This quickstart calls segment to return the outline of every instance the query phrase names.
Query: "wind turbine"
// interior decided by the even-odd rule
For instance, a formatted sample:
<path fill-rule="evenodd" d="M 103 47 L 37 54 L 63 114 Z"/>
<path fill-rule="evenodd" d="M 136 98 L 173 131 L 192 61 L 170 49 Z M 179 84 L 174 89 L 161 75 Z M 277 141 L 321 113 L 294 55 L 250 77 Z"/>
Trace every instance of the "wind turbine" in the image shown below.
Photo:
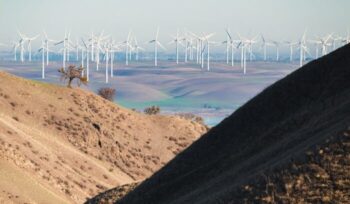
<path fill-rule="evenodd" d="M 207 52 L 207 71 L 210 71 L 210 44 L 216 44 L 216 42 L 210 41 L 208 40 L 214 35 L 216 34 L 212 33 L 207 35 L 206 34 L 203 38 L 202 36 L 202 40 L 206 42 Z"/>
<path fill-rule="evenodd" d="M 308 42 L 311 42 L 315 44 L 316 44 L 316 58 L 318 58 L 318 45 L 321 45 L 322 49 L 322 56 L 326 55 L 327 53 L 327 47 L 329 47 L 333 45 L 328 41 L 332 39 L 332 34 L 330 34 L 324 37 L 316 37 L 319 39 L 315 40 L 311 40 Z"/>
<path fill-rule="evenodd" d="M 135 60 L 138 61 L 139 59 L 139 50 L 146 50 L 138 45 L 138 42 L 135 36 L 134 40 L 135 44 L 134 43 L 135 56 Z"/>
<path fill-rule="evenodd" d="M 100 49 L 104 51 L 105 65 L 105 83 L 108 83 L 108 78 L 109 72 L 108 74 L 109 60 L 109 47 L 107 43 L 104 47 L 103 45 L 103 48 L 99 47 Z"/>
<path fill-rule="evenodd" d="M 300 59 L 300 67 L 303 66 L 303 62 L 305 59 L 305 53 L 308 53 L 310 55 L 306 46 L 306 31 L 307 33 L 306 29 L 303 35 L 300 39 L 298 43 L 300 54 L 299 61 Z"/>
<path fill-rule="evenodd" d="M 47 52 L 46 42 L 44 41 L 43 40 L 40 48 L 38 51 L 39 52 L 41 52 L 42 56 L 42 79 L 45 79 L 45 52 Z"/>
<path fill-rule="evenodd" d="M 184 33 L 184 37 L 180 40 L 184 41 L 185 53 L 185 63 L 189 62 L 188 61 L 188 55 L 189 41 L 189 37 L 186 29 L 185 29 Z"/>
<path fill-rule="evenodd" d="M 246 74 L 246 56 L 247 44 L 245 43 L 246 42 L 241 40 L 237 47 L 238 49 L 240 46 L 241 50 L 241 66 L 243 69 L 244 74 Z"/>
<path fill-rule="evenodd" d="M 70 57 L 70 43 L 71 45 L 70 38 L 70 32 L 71 34 L 70 29 L 66 37 L 65 38 L 65 42 L 66 40 L 65 44 L 66 48 L 65 49 L 66 57 L 66 61 L 68 61 L 69 63 Z"/>
<path fill-rule="evenodd" d="M 89 81 L 89 55 L 90 57 L 89 51 L 89 47 L 82 38 L 81 40 L 85 48 L 86 56 L 86 73 L 87 81 Z"/>
<path fill-rule="evenodd" d="M 294 61 L 293 60 L 293 48 L 296 44 L 297 46 L 297 43 L 289 41 L 284 42 L 289 46 L 290 50 L 290 62 Z"/>
<path fill-rule="evenodd" d="M 110 45 L 111 46 L 110 50 L 111 54 L 111 78 L 115 77 L 114 76 L 114 55 L 115 55 L 114 53 L 121 50 L 120 47 L 120 45 L 116 45 L 114 41 L 112 39 Z"/>
<path fill-rule="evenodd" d="M 47 33 L 45 31 L 44 29 L 43 34 L 44 32 L 45 42 L 44 40 L 46 48 L 45 51 L 46 49 L 46 65 L 50 64 L 49 63 L 49 42 L 58 42 L 55 40 L 49 39 Z"/>
<path fill-rule="evenodd" d="M 336 50 L 337 42 L 342 40 L 343 39 L 339 36 L 334 36 L 334 35 L 333 33 L 331 37 L 332 42 L 331 43 L 332 49 L 334 52 L 335 48 Z"/>
<path fill-rule="evenodd" d="M 195 39 L 196 40 L 196 44 L 195 48 L 196 52 L 196 62 L 197 64 L 201 64 L 201 68 L 203 68 L 202 60 L 203 52 L 203 42 L 202 38 L 195 34 L 191 32 L 189 32 Z"/>
<path fill-rule="evenodd" d="M 323 43 L 321 41 L 317 40 L 311 40 L 307 41 L 315 45 L 315 58 L 316 60 L 319 56 L 319 46 Z"/>
<path fill-rule="evenodd" d="M 276 61 L 279 61 L 279 51 L 280 43 L 278 41 L 274 41 L 272 42 L 273 44 L 276 48 Z"/>
<path fill-rule="evenodd" d="M 173 40 L 168 43 L 170 44 L 174 44 L 175 42 L 176 50 L 176 64 L 180 63 L 179 62 L 179 44 L 181 44 L 181 39 L 179 37 L 179 30 L 177 30 L 176 36 L 172 36 Z"/>
<path fill-rule="evenodd" d="M 229 30 L 228 28 L 225 30 L 226 34 L 226 40 L 222 42 L 222 44 L 226 44 L 226 64 L 229 64 L 229 50 L 230 42 L 232 41 L 231 36 L 228 31 Z"/>
<path fill-rule="evenodd" d="M 96 63 L 96 68 L 97 72 L 99 70 L 100 56 L 101 45 L 103 42 L 104 41 L 110 37 L 108 36 L 103 36 L 104 31 L 102 31 L 99 36 L 95 39 L 96 45 L 95 55 Z"/>
<path fill-rule="evenodd" d="M 63 58 L 63 69 L 65 69 L 66 61 L 67 61 L 67 57 L 69 54 L 69 41 L 70 31 L 67 36 L 67 32 L 65 31 L 64 39 L 54 44 L 56 46 L 62 44 L 63 44 L 63 50 L 62 48 Z"/>
<path fill-rule="evenodd" d="M 242 36 L 238 33 L 238 37 L 239 36 L 241 41 L 243 41 L 246 48 L 244 49 L 248 49 L 249 53 L 249 57 L 250 61 L 252 61 L 253 53 L 253 44 L 257 43 L 256 38 L 257 40 L 258 35 L 254 37 L 249 39 L 249 38 L 240 37 Z"/>
<path fill-rule="evenodd" d="M 154 40 L 149 41 L 149 43 L 154 43 L 154 64 L 157 68 L 158 65 L 157 63 L 158 61 L 158 46 L 165 50 L 167 49 L 158 41 L 159 30 L 159 26 L 157 29 L 156 35 Z"/>
<path fill-rule="evenodd" d="M 20 49 L 20 59 L 23 64 L 24 61 L 24 44 L 27 37 L 24 35 L 18 30 L 17 29 L 18 34 L 20 37 L 19 43 Z"/>
<path fill-rule="evenodd" d="M 41 35 L 36 35 L 36 36 L 29 38 L 31 37 L 27 37 L 26 39 L 28 43 L 29 58 L 30 63 L 32 61 L 31 54 L 31 49 L 32 51 L 31 46 L 32 41 L 33 41 L 39 37 Z"/>
<path fill-rule="evenodd" d="M 264 61 L 268 60 L 267 59 L 267 46 L 273 46 L 273 44 L 269 42 L 265 39 L 263 35 L 261 35 L 262 41 L 262 46 L 263 50 L 264 54 L 263 52 L 264 56 Z"/>
<path fill-rule="evenodd" d="M 194 39 L 191 37 L 189 37 L 189 42 L 188 40 L 189 44 L 190 57 L 190 61 L 191 59 L 193 62 L 194 56 L 194 51 L 192 51 L 196 49 L 196 47 L 194 45 L 194 41 L 193 43 Z"/>
<path fill-rule="evenodd" d="M 14 61 L 17 61 L 17 49 L 20 45 L 21 44 L 17 42 L 13 42 L 13 47 L 14 57 Z"/>
<path fill-rule="evenodd" d="M 239 43 L 241 41 L 235 40 L 233 40 L 232 36 L 229 29 L 227 29 L 225 30 L 228 37 L 228 41 L 229 49 L 231 46 L 231 65 L 233 68 L 234 64 L 235 50 L 236 48 L 235 43 Z M 228 53 L 229 55 L 229 50 Z"/>
<path fill-rule="evenodd" d="M 125 65 L 127 65 L 128 67 L 129 63 L 129 49 L 131 49 L 130 39 L 131 35 L 131 31 L 130 29 L 126 40 L 126 41 L 123 42 L 123 43 L 125 47 Z"/>

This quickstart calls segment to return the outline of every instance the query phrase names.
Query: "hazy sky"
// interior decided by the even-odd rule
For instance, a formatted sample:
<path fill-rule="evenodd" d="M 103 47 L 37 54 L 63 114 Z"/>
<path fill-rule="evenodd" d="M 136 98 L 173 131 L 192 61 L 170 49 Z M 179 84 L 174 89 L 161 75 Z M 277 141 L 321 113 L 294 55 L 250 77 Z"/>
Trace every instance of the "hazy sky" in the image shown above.
<path fill-rule="evenodd" d="M 186 28 L 196 33 L 203 32 L 215 32 L 214 40 L 225 40 L 224 28 L 229 27 L 234 33 L 239 32 L 247 36 L 262 33 L 268 37 L 278 40 L 297 39 L 307 27 L 309 36 L 322 35 L 333 32 L 345 35 L 346 29 L 350 27 L 350 0 L 344 0 L 0 0 L 0 42 L 7 42 L 11 40 L 18 40 L 17 28 L 29 36 L 40 34 L 44 28 L 50 37 L 56 39 L 63 38 L 65 29 L 71 30 L 73 38 L 93 32 L 98 33 L 103 29 L 105 33 L 110 34 L 117 40 L 125 39 L 129 29 L 133 30 L 139 41 L 145 41 L 154 38 L 156 28 L 160 25 L 160 40 L 166 43 L 170 40 L 170 34 L 175 34 L 177 29 Z"/>

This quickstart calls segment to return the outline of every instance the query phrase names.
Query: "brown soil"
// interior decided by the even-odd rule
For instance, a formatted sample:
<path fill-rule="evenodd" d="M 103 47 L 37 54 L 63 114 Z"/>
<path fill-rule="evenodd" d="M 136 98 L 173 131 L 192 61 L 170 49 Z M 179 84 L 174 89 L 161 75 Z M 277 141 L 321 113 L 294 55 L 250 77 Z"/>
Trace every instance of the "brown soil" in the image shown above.
<path fill-rule="evenodd" d="M 147 115 L 123 108 L 92 93 L 78 88 L 71 89 L 16 77 L 0 71 L 0 162 L 5 168 L 1 168 L 0 176 L 6 180 L 0 180 L 0 202 L 83 203 L 88 198 L 113 187 L 145 179 L 160 168 L 177 154 L 206 132 L 206 127 L 198 123 L 175 116 Z M 33 182 L 26 181 L 26 186 L 21 178 L 31 177 Z M 38 190 L 42 193 L 30 193 Z M 17 173 L 11 175 L 12 170 Z M 6 185 L 10 182 L 12 186 Z"/>

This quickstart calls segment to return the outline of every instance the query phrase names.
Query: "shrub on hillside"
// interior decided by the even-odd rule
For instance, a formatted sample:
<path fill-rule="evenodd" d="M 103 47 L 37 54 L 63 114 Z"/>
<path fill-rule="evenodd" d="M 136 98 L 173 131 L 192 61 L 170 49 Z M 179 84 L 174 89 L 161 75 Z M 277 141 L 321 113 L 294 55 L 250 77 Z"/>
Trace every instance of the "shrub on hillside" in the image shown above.
<path fill-rule="evenodd" d="M 200 116 L 198 116 L 192 113 L 178 113 L 180 114 L 176 114 L 179 116 L 186 119 L 199 123 L 204 125 L 204 119 Z"/>
<path fill-rule="evenodd" d="M 98 91 L 98 95 L 110 101 L 113 101 L 116 94 L 116 90 L 113 88 L 100 88 Z"/>
<path fill-rule="evenodd" d="M 82 84 L 87 85 L 88 81 L 86 76 L 83 76 L 84 69 L 82 66 L 78 67 L 74 66 L 76 65 L 71 65 L 66 69 L 63 68 L 63 67 L 58 70 L 59 73 L 61 73 L 61 77 L 60 80 L 65 82 L 67 79 L 68 81 L 67 87 L 72 88 L 71 85 L 72 81 L 75 79 L 77 79 L 77 83 L 79 87 Z"/>
<path fill-rule="evenodd" d="M 144 113 L 150 115 L 155 115 L 160 113 L 160 107 L 158 106 L 151 106 L 149 107 L 148 107 L 144 109 Z"/>

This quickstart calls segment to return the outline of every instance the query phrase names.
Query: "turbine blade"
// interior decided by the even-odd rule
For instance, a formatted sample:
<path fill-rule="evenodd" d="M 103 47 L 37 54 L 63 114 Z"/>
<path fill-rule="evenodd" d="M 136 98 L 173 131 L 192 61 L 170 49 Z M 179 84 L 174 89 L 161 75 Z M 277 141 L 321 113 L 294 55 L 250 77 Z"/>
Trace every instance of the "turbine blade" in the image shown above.
<path fill-rule="evenodd" d="M 158 40 L 157 43 L 163 50 L 167 50 L 166 49 Z"/>
<path fill-rule="evenodd" d="M 229 29 L 227 27 L 226 32 L 227 34 L 231 41 L 232 41 L 232 39 Z"/>

